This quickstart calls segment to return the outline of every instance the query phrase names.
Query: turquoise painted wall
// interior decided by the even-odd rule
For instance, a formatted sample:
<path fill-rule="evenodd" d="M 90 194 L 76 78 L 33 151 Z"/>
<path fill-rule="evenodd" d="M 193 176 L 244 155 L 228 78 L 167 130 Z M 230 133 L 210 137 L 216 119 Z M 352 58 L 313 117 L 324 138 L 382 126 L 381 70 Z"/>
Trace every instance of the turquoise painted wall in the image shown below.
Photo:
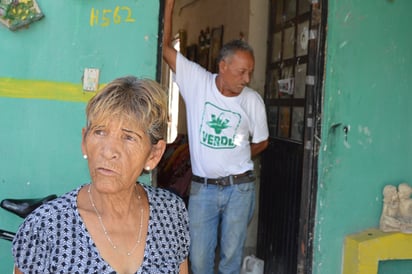
<path fill-rule="evenodd" d="M 324 108 L 319 166 L 318 193 L 315 232 L 313 274 L 322 274 L 341 273 L 344 236 L 373 227 L 378 227 L 382 204 L 382 188 L 387 184 L 412 183 L 411 161 L 412 157 L 412 124 L 410 124 L 412 95 L 410 84 L 412 68 L 412 38 L 410 30 L 410 12 L 412 8 L 412 2 L 408 0 L 337 0 L 328 2 L 328 17 Z M 412 265 L 406 263 L 400 264 L 383 264 L 380 273 L 410 273 Z M 344 129 L 346 125 L 350 131 L 345 136 Z"/>
<path fill-rule="evenodd" d="M 94 93 L 82 91 L 82 76 L 84 68 L 99 68 L 101 85 L 117 77 L 130 74 L 155 79 L 157 66 L 158 42 L 159 1 L 145 0 L 101 0 L 97 1 L 85 0 L 58 1 L 38 0 L 38 4 L 46 16 L 28 28 L 13 32 L 0 25 L 0 199 L 9 198 L 36 198 L 53 193 L 61 194 L 89 181 L 88 170 L 80 149 L 81 130 L 85 123 L 84 111 L 86 102 Z M 0 241 L 0 273 L 12 273 L 11 243 L 4 241 Z M 8 212 L 0 209 L 0 228 L 15 231 L 22 220 Z M 142 177 L 143 181 L 147 181 L 148 177 Z M 128 23 L 126 18 L 133 18 Z"/>
<path fill-rule="evenodd" d="M 103 83 L 111 80 L 115 77 L 130 74 L 152 77 L 156 70 L 156 57 L 158 45 L 158 25 L 159 1 L 141 0 L 62 0 L 58 1 L 36 0 L 45 15 L 43 19 L 30 25 L 28 29 L 24 29 L 14 32 L 0 26 L 1 56 L 0 77 L 6 77 L 76 83 L 80 83 L 84 68 L 95 67 L 101 69 L 101 79 Z"/>

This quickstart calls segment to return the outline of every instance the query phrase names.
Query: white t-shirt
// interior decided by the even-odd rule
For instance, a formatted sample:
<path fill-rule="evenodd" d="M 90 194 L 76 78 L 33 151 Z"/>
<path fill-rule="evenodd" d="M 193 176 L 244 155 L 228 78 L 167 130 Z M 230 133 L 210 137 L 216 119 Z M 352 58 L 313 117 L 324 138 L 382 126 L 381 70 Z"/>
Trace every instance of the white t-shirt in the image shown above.
<path fill-rule="evenodd" d="M 246 86 L 238 96 L 232 97 L 223 96 L 216 87 L 215 80 L 217 74 L 212 74 L 199 65 L 190 61 L 178 52 L 176 63 L 176 73 L 175 78 L 186 106 L 190 154 L 193 174 L 203 177 L 214 178 L 242 173 L 248 170 L 253 170 L 253 163 L 251 159 L 250 142 L 257 143 L 268 139 L 268 130 L 265 106 L 260 94 Z"/>

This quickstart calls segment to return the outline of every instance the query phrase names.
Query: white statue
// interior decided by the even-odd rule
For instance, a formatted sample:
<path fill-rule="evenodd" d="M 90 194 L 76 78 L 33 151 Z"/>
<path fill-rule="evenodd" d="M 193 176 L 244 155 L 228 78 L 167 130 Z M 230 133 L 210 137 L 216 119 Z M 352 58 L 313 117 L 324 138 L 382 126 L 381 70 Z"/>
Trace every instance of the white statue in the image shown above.
<path fill-rule="evenodd" d="M 383 190 L 383 205 L 382 212 L 380 220 L 380 229 L 385 232 L 394 232 L 399 231 L 405 233 L 412 233 L 412 198 L 411 200 L 412 188 L 406 183 L 401 183 L 397 188 L 392 185 L 386 185 Z"/>
<path fill-rule="evenodd" d="M 384 199 L 383 197 L 383 207 L 381 216 L 380 221 L 380 229 L 385 232 L 391 232 L 400 230 L 400 225 L 401 223 L 399 219 L 399 199 L 397 189 L 394 185 L 385 185 L 383 192 Z"/>
<path fill-rule="evenodd" d="M 411 200 L 412 189 L 409 185 L 405 183 L 401 183 L 398 187 L 399 205 L 399 212 L 401 221 L 401 225 L 400 230 L 405 233 L 412 233 L 412 198 Z"/>

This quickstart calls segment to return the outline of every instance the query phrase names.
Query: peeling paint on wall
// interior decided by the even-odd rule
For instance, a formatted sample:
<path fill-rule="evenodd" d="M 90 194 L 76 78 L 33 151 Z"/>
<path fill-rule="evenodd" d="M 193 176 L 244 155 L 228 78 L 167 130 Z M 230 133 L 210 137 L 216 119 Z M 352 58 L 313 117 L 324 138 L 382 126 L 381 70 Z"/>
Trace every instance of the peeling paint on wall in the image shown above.
<path fill-rule="evenodd" d="M 369 128 L 366 126 L 359 125 L 358 127 L 358 131 L 363 138 L 358 140 L 358 144 L 366 148 L 370 145 L 371 145 L 373 141 L 372 136 L 372 134 Z"/>

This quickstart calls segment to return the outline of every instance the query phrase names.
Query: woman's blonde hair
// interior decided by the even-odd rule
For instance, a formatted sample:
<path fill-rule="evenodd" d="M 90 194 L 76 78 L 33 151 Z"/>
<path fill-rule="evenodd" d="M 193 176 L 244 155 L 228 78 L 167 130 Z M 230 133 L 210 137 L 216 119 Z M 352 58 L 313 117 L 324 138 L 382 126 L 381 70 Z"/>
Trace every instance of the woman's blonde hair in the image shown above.
<path fill-rule="evenodd" d="M 89 131 L 92 126 L 115 117 L 123 119 L 129 119 L 139 124 L 141 128 L 146 130 L 152 144 L 156 144 L 160 140 L 165 139 L 166 135 L 168 117 L 167 110 L 167 96 L 165 91 L 156 81 L 148 79 L 142 79 L 132 76 L 126 76 L 114 80 L 108 84 L 89 101 L 86 108 L 87 126 L 84 137 L 86 137 Z"/>

